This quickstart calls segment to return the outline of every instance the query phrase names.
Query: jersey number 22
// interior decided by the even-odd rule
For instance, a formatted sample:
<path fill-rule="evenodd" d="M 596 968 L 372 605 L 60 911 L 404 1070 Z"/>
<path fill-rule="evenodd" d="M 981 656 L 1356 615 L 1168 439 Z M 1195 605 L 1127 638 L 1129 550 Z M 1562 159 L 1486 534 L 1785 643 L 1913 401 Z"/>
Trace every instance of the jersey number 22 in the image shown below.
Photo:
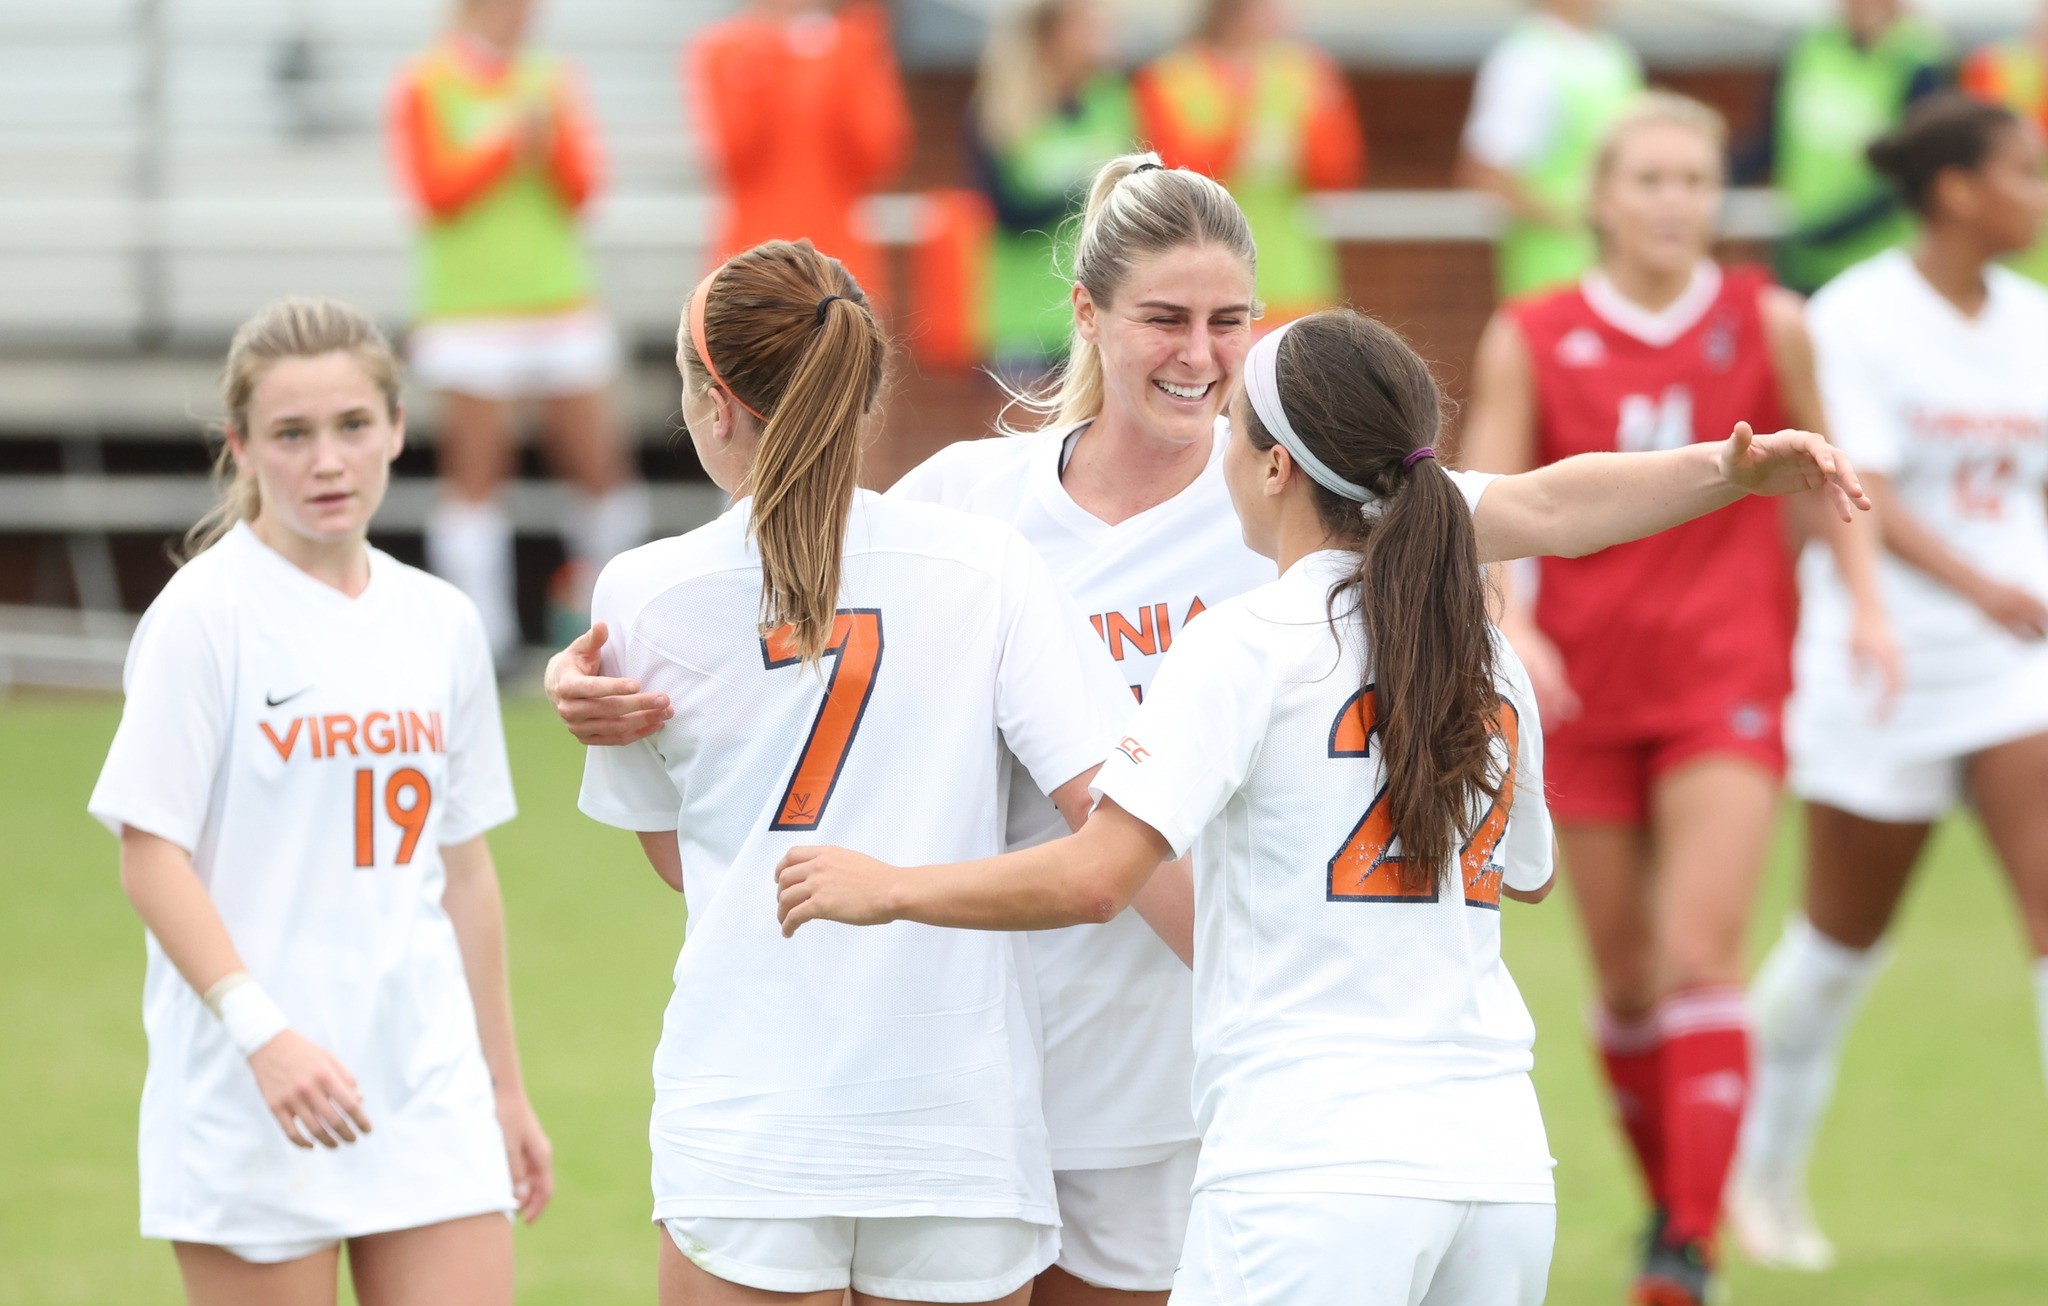
<path fill-rule="evenodd" d="M 1435 889 L 1416 890 L 1403 887 L 1401 859 L 1393 854 L 1393 822 L 1382 784 L 1348 838 L 1328 863 L 1327 899 L 1333 902 L 1401 903 L 1436 901 Z M 1493 860 L 1507 827 L 1514 791 L 1514 761 L 1518 754 L 1518 714 L 1512 704 L 1501 698 L 1499 724 L 1509 757 L 1498 794 L 1461 850 L 1459 861 L 1464 898 L 1468 906 L 1498 910 L 1502 873 Z M 1328 755 L 1331 759 L 1368 758 L 1376 726 L 1376 689 L 1369 685 L 1347 701 L 1331 727 Z"/>

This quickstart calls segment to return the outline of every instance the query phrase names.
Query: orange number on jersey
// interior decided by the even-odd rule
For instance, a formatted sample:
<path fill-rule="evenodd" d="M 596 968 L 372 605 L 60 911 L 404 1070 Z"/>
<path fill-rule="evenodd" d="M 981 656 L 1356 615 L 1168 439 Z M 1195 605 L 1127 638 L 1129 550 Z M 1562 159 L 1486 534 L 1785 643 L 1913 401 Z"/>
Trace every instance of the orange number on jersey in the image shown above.
<path fill-rule="evenodd" d="M 771 826 L 773 830 L 813 831 L 818 828 L 870 699 L 883 649 L 881 613 L 874 608 L 838 611 L 825 652 L 835 659 L 821 704 Z M 764 667 L 774 669 L 799 664 L 792 627 L 785 625 L 762 639 Z"/>
<path fill-rule="evenodd" d="M 1402 884 L 1403 859 L 1391 854 L 1394 833 L 1383 784 L 1342 846 L 1328 864 L 1327 897 L 1328 901 L 1394 903 L 1435 901 L 1435 889 L 1407 889 Z M 1512 798 L 1519 718 L 1514 708 L 1503 697 L 1499 725 L 1508 745 L 1508 763 L 1500 792 L 1461 851 L 1460 866 L 1466 903 L 1472 906 L 1497 909 L 1502 874 L 1492 860 L 1507 827 Z M 1347 700 L 1332 726 L 1327 755 L 1332 758 L 1369 758 L 1372 735 L 1376 729 L 1376 687 L 1368 686 Z"/>
<path fill-rule="evenodd" d="M 1960 516 L 1981 520 L 1996 520 L 2003 517 L 2003 493 L 2018 475 L 2014 457 L 2008 454 L 1964 460 L 1956 466 L 1953 483 L 1955 509 Z"/>
<path fill-rule="evenodd" d="M 1384 785 L 1373 796 L 1358 824 L 1329 863 L 1327 895 L 1329 901 L 1366 902 L 1431 901 L 1434 892 L 1405 890 L 1402 884 L 1402 859 L 1391 856 L 1390 847 L 1394 834 Z M 1332 726 L 1327 756 L 1334 758 L 1369 758 L 1372 735 L 1377 728 L 1375 688 L 1369 685 L 1347 700 Z"/>
<path fill-rule="evenodd" d="M 1516 763 L 1519 755 L 1519 714 L 1513 705 L 1503 696 L 1497 725 L 1506 745 L 1507 763 L 1502 776 L 1500 790 L 1479 825 L 1461 851 L 1460 863 L 1466 904 L 1498 911 L 1503 868 L 1495 862 L 1495 855 L 1506 831 L 1514 796 Z"/>
<path fill-rule="evenodd" d="M 408 767 L 392 773 L 385 785 L 383 803 L 386 816 L 403 831 L 395 862 L 398 866 L 410 864 L 426 824 L 432 803 L 431 786 L 426 776 L 417 769 Z M 355 772 L 355 864 L 359 869 L 375 866 L 375 791 L 374 772 L 367 767 Z M 401 802 L 401 798 L 408 794 L 410 802 Z"/>

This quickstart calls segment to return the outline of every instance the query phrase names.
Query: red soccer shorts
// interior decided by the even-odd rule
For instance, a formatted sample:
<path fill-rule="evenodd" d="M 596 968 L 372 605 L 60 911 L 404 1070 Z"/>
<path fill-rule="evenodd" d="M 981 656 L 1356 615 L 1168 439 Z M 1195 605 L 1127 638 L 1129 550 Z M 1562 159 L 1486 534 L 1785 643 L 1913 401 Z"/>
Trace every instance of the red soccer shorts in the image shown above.
<path fill-rule="evenodd" d="M 1781 702 L 1741 699 L 1708 709 L 1673 727 L 1634 736 L 1602 735 L 1588 739 L 1582 722 L 1570 722 L 1546 729 L 1544 767 L 1548 800 L 1555 821 L 1640 827 L 1646 823 L 1651 787 L 1680 766 L 1708 755 L 1733 756 L 1754 762 L 1782 782 L 1786 768 Z"/>

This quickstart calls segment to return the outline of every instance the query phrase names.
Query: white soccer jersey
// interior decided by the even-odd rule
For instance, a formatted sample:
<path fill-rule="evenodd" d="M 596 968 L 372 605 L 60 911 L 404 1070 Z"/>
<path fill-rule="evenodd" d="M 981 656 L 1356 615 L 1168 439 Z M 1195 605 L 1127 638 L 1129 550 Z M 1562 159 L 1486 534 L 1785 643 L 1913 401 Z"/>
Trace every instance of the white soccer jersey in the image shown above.
<path fill-rule="evenodd" d="M 125 712 L 88 807 L 113 832 L 130 825 L 186 848 L 247 969 L 282 1007 L 294 1030 L 334 1054 L 357 1079 L 375 1132 L 335 1151 L 293 1148 L 264 1106 L 250 1067 L 150 936 L 143 1006 L 150 1056 L 140 1118 L 143 1235 L 213 1244 L 337 1239 L 512 1208 L 510 1179 L 460 953 L 443 905 L 442 846 L 468 841 L 515 814 L 490 656 L 474 606 L 448 584 L 371 549 L 369 586 L 353 600 L 302 572 L 241 525 L 174 576 L 142 619 L 127 657 Z"/>
<path fill-rule="evenodd" d="M 902 866 L 991 856 L 1002 848 L 1001 756 L 1005 745 L 1044 790 L 1054 789 L 1096 765 L 1126 695 L 1111 666 L 1030 546 L 998 523 L 860 492 L 847 530 L 841 612 L 831 653 L 817 673 L 804 669 L 780 634 L 759 634 L 761 570 L 747 538 L 750 500 L 699 530 L 620 555 L 599 577 L 593 614 L 613 631 L 604 668 L 669 696 L 676 714 L 655 737 L 627 747 L 589 750 L 581 806 L 594 818 L 632 830 L 679 832 L 689 927 L 654 1068 L 657 1097 L 653 1121 L 655 1217 L 948 1216 L 1056 1221 L 1021 936 L 897 923 L 874 929 L 815 923 L 787 941 L 778 931 L 774 866 L 792 845 L 839 843 Z"/>
<path fill-rule="evenodd" d="M 1130 686 L 1133 702 L 1143 697 L 1161 658 L 1203 608 L 1273 580 L 1273 563 L 1245 546 L 1221 469 L 1229 425 L 1218 420 L 1209 461 L 1195 481 L 1178 495 L 1117 525 L 1106 524 L 1075 503 L 1060 481 L 1068 441 L 1085 423 L 1022 437 L 962 441 L 942 450 L 903 478 L 889 496 L 935 502 L 1011 523 L 1032 543 L 1092 623 Z M 1029 939 L 1042 1008 L 1046 1119 L 1056 1170 L 1098 1169 L 1140 1164 L 1165 1157 L 1198 1135 L 1190 1107 L 1192 993 L 1187 970 L 1137 915 L 1128 910 L 1107 924 L 1036 933 Z M 1011 848 L 1030 846 L 1066 832 L 1057 812 L 1025 775 L 1012 774 L 1008 830 Z M 1474 508 L 1491 477 L 1453 471 L 1453 476 Z"/>
<path fill-rule="evenodd" d="M 1500 957 L 1500 886 L 1535 890 L 1551 877 L 1551 824 L 1542 798 L 1541 733 L 1526 675 L 1504 642 L 1497 642 L 1506 729 L 1514 741 L 1513 793 L 1485 813 L 1442 894 L 1406 894 L 1390 858 L 1373 708 L 1354 624 L 1340 643 L 1327 620 L 1329 590 L 1356 564 L 1355 554 L 1323 551 L 1299 561 L 1277 581 L 1212 609 L 1181 636 L 1097 777 L 1094 788 L 1161 833 L 1177 854 L 1196 849 L 1195 1100 L 1203 1141 L 1196 1188 L 1370 1193 L 1464 1201 L 1550 1202 L 1552 1164 L 1530 1076 L 1533 1023 Z"/>
<path fill-rule="evenodd" d="M 2048 291 L 2001 267 L 1987 268 L 1988 300 L 1976 318 L 1965 318 L 1923 279 L 1905 251 L 1890 251 L 1845 272 L 1814 298 L 1808 313 L 1831 438 L 1864 469 L 1888 476 L 1899 502 L 1976 569 L 2048 598 L 2048 306 Z M 1961 596 L 1888 553 L 1881 566 L 1892 627 L 1902 647 L 1906 686 L 1889 716 L 1875 725 L 1889 749 L 1904 755 L 1951 756 L 2048 725 L 2048 644 L 2023 642 L 1997 625 Z M 1853 686 L 1846 653 L 1851 610 L 1830 553 L 1812 545 L 1801 560 L 1802 610 L 1790 727 L 1794 744 L 1817 731 L 1869 727 L 1870 700 Z"/>

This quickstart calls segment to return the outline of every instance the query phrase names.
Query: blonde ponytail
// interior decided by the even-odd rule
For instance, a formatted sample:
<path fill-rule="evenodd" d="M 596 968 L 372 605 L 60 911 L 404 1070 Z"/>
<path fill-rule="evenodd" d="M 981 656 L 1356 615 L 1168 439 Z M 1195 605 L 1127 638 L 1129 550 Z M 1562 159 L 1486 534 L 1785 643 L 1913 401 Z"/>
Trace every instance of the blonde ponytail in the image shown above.
<path fill-rule="evenodd" d="M 713 273 L 703 297 L 701 338 L 686 319 L 678 344 L 698 388 L 720 383 L 749 411 L 765 415 L 749 480 L 753 496 L 750 529 L 760 554 L 763 576 L 761 613 L 764 630 L 788 626 L 791 645 L 805 664 L 818 664 L 830 644 L 841 583 L 844 538 L 858 476 L 865 426 L 880 394 L 887 358 L 886 341 L 857 282 L 837 261 L 821 254 L 807 242 L 772 241 L 741 253 Z M 715 371 L 699 353 L 698 337 L 715 362 Z"/>

